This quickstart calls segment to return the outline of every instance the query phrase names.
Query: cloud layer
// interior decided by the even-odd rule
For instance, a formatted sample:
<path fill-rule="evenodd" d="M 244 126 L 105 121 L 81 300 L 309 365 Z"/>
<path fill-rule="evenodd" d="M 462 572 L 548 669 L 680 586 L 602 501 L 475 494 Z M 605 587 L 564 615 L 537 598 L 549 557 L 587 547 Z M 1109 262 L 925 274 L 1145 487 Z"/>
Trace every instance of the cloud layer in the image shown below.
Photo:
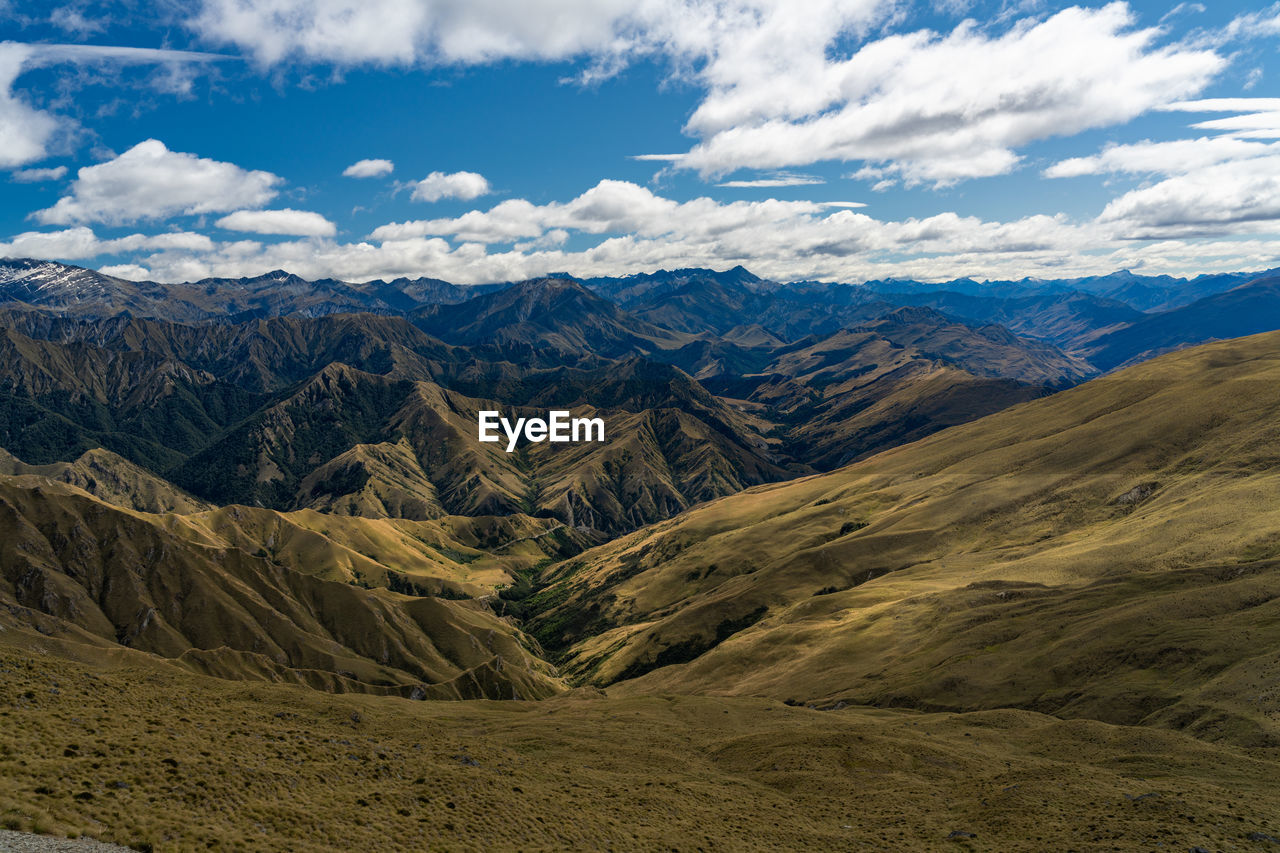
<path fill-rule="evenodd" d="M 947 213 L 899 220 L 879 219 L 864 212 L 823 203 L 777 200 L 721 202 L 706 197 L 679 202 L 627 181 L 603 181 L 569 201 L 540 204 L 514 198 L 455 217 L 386 224 L 360 242 L 338 242 L 317 231 L 304 239 L 271 242 L 249 239 L 220 242 L 189 232 L 105 239 L 83 226 L 47 233 L 26 233 L 0 246 L 0 254 L 76 259 L 111 254 L 128 256 L 125 263 L 110 265 L 114 274 L 168 281 L 257 274 L 280 267 L 311 277 L 332 276 L 352 280 L 428 275 L 461 282 L 514 280 L 564 270 L 580 275 L 618 274 L 684 266 L 728 267 L 738 264 L 779 280 L 818 279 L 853 281 L 890 277 L 942 280 L 963 276 L 1016 279 L 1031 275 L 1065 277 L 1109 272 L 1119 268 L 1175 273 L 1274 267 L 1280 243 L 1273 240 L 1163 238 L 1153 243 L 1127 239 L 1132 220 L 1075 222 L 1064 216 L 1033 215 L 1005 222 Z M 305 214 L 299 211 L 253 211 L 267 225 L 279 214 Z M 586 243 L 580 248 L 565 248 L 569 240 Z"/>
<path fill-rule="evenodd" d="M 1019 148 L 1037 140 L 1125 122 L 1146 111 L 1200 92 L 1228 63 L 1213 44 L 1166 44 L 1158 28 L 1141 28 L 1126 2 L 1114 2 L 1100 8 L 1069 7 L 1044 18 L 1028 17 L 1002 28 L 965 21 L 950 33 L 914 30 L 868 39 L 874 27 L 904 13 L 903 5 L 892 0 L 667 0 L 530 0 L 516 5 L 490 0 L 207 0 L 188 24 L 209 42 L 234 45 L 267 66 L 292 59 L 366 65 L 474 64 L 509 59 L 592 58 L 583 80 L 606 76 L 639 57 L 662 57 L 676 76 L 697 82 L 705 94 L 684 129 L 699 142 L 671 160 L 710 178 L 743 169 L 784 169 L 828 161 L 862 162 L 867 168 L 860 177 L 937 184 L 1006 173 L 1019 165 Z"/>

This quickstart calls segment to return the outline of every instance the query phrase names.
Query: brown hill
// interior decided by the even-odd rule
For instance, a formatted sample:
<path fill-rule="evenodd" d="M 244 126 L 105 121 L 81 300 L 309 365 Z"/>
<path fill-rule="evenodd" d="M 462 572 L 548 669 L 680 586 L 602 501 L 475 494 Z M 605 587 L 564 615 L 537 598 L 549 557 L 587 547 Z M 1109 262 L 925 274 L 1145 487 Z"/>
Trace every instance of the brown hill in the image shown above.
<path fill-rule="evenodd" d="M 843 702 L 963 709 L 1013 706 L 1116 722 L 1173 725 L 1247 743 L 1276 745 L 1280 694 L 1265 687 L 1276 667 L 1280 562 L 1279 458 L 1280 333 L 1188 349 L 886 452 L 830 474 L 755 489 L 708 504 L 594 550 L 550 570 L 542 600 L 557 603 L 532 623 L 543 642 L 562 651 L 565 671 L 578 681 L 607 685 L 624 679 L 626 692 L 683 691 L 763 695 L 828 705 Z"/>
<path fill-rule="evenodd" d="M 358 537 L 344 530 L 345 545 L 323 532 L 342 520 L 313 514 L 305 520 L 322 531 L 267 511 L 233 507 L 193 516 L 150 515 L 107 505 L 77 490 L 46 479 L 33 485 L 24 478 L 0 478 L 0 600 L 18 622 L 48 635 L 109 649 L 118 644 L 172 659 L 191 669 L 224 677 L 292 682 L 337 692 L 375 692 L 416 698 L 539 697 L 559 690 L 552 670 L 527 650 L 522 636 L 479 601 L 427 596 L 407 596 L 382 588 L 366 589 L 356 581 L 372 577 L 426 593 L 409 573 L 395 573 L 395 583 L 385 576 L 404 554 L 432 550 L 424 531 L 364 523 Z M 418 573 L 430 563 L 413 562 Z M 371 542 L 380 538 L 382 554 Z"/>
<path fill-rule="evenodd" d="M 577 417 L 603 417 L 606 441 L 575 444 L 522 444 L 518 452 L 506 453 L 505 443 L 479 443 L 477 426 L 480 410 L 497 410 L 514 417 L 546 417 L 547 408 L 535 405 L 514 406 L 465 396 L 428 381 L 412 382 L 331 365 L 291 396 L 236 427 L 207 450 L 192 457 L 173 473 L 176 482 L 219 503 L 249 503 L 285 510 L 308 506 L 381 516 L 394 510 L 422 518 L 435 514 L 482 515 L 524 512 L 554 515 L 567 524 L 612 533 L 664 518 L 693 504 L 789 475 L 772 461 L 754 420 L 733 410 L 678 371 L 660 366 L 657 381 L 644 377 L 642 363 L 623 373 L 637 380 L 612 382 L 609 395 L 599 395 L 600 408 L 579 404 L 561 382 L 547 386 L 546 397 L 530 392 L 531 398 L 571 409 Z M 607 374 L 594 375 L 592 383 L 605 384 Z"/>
<path fill-rule="evenodd" d="M 74 462 L 57 462 L 44 465 L 27 465 L 0 448 L 0 475 L 22 478 L 46 478 L 74 486 L 110 504 L 149 513 L 191 513 L 211 509 L 210 505 L 186 493 L 164 480 L 109 451 L 98 449 L 87 451 Z"/>

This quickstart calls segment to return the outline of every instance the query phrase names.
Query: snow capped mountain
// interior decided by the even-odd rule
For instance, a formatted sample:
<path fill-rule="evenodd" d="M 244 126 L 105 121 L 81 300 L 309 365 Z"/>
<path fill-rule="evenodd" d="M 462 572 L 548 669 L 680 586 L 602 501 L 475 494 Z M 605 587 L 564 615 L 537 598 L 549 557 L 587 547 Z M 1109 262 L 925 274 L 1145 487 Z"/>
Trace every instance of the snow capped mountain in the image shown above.
<path fill-rule="evenodd" d="M 28 259 L 0 260 L 0 303 L 18 302 L 34 306 L 61 309 L 92 303 L 98 305 L 114 301 L 124 296 L 127 291 L 139 289 L 137 285 L 90 270 L 53 262 Z"/>

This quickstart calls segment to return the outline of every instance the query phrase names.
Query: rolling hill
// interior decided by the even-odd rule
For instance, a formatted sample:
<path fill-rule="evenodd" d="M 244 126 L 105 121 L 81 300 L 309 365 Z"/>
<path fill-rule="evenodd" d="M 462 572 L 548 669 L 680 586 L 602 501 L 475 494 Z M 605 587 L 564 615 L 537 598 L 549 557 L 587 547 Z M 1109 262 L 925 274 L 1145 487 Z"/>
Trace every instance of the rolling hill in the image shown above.
<path fill-rule="evenodd" d="M 1280 334 L 1273 333 L 1180 351 L 880 454 L 832 473 L 745 491 L 609 543 L 546 571 L 541 600 L 553 604 L 530 624 L 575 682 L 616 685 L 623 693 L 682 692 L 769 696 L 829 707 L 840 703 L 957 710 L 1015 707 L 1115 723 L 1164 725 L 1255 746 L 1280 745 L 1280 694 L 1266 686 L 1276 671 L 1276 602 L 1280 600 L 1280 511 L 1276 502 L 1280 359 Z"/>
<path fill-rule="evenodd" d="M 380 588 L 369 590 L 324 575 L 340 568 L 334 560 L 314 560 L 323 543 L 313 543 L 311 560 L 294 563 L 277 553 L 292 544 L 275 537 L 253 537 L 248 548 L 208 532 L 219 525 L 206 516 L 154 516 L 107 505 L 74 488 L 57 488 L 51 483 L 32 487 L 0 477 L 0 558 L 8 618 L 49 635 L 108 648 L 117 644 L 157 654 L 193 670 L 226 677 L 290 682 L 337 692 L 362 691 L 421 698 L 544 696 L 559 689 L 549 668 L 526 650 L 521 637 L 480 603 L 428 596 L 406 596 Z M 231 509 L 235 530 L 244 531 L 240 510 Z"/>

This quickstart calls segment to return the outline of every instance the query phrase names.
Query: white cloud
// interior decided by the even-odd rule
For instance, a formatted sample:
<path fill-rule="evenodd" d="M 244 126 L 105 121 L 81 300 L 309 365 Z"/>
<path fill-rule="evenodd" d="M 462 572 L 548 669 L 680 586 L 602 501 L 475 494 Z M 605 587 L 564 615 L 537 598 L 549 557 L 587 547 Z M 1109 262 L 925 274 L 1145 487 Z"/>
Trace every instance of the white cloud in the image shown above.
<path fill-rule="evenodd" d="M 161 48 L 144 48 L 104 45 L 31 43 L 22 45 L 6 41 L 5 45 L 25 48 L 28 53 L 27 67 L 42 67 L 62 63 L 83 64 L 105 63 L 119 65 L 180 64 L 201 64 L 232 60 L 236 57 L 222 54 Z"/>
<path fill-rule="evenodd" d="M 489 193 L 490 185 L 482 175 L 472 172 L 462 171 L 448 174 L 438 171 L 431 173 L 424 179 L 416 183 L 411 196 L 413 200 L 431 202 L 449 198 L 455 198 L 463 200 L 470 200 Z"/>
<path fill-rule="evenodd" d="M 325 237 L 330 237 L 336 235 L 336 226 L 319 213 L 286 208 L 277 210 L 240 210 L 219 219 L 216 223 L 218 227 L 229 230 L 262 234 Z"/>
<path fill-rule="evenodd" d="M 10 168 L 41 160 L 46 156 L 48 144 L 60 126 L 58 120 L 48 113 L 33 108 L 12 91 L 13 84 L 31 55 L 31 49 L 24 45 L 6 42 L 0 44 L 0 168 Z"/>
<path fill-rule="evenodd" d="M 273 198 L 281 178 L 268 172 L 245 170 L 234 164 L 171 151 L 160 140 L 148 139 L 109 161 L 80 169 L 69 193 L 50 208 L 36 212 L 35 219 L 46 224 L 67 224 L 89 222 L 113 224 L 183 215 L 219 212 L 263 205 Z"/>
<path fill-rule="evenodd" d="M 158 64 L 178 75 L 178 68 L 230 58 L 220 55 L 177 50 L 65 44 L 28 44 L 6 41 L 0 43 L 0 168 L 19 166 L 45 159 L 54 138 L 72 126 L 70 121 L 34 107 L 14 91 L 14 83 L 21 74 L 29 69 L 63 63 L 121 65 Z M 154 81 L 162 88 L 173 78 L 161 76 Z"/>
<path fill-rule="evenodd" d="M 389 174 L 395 169 L 393 161 L 386 159 L 364 159 L 354 163 L 346 168 L 341 174 L 346 177 L 361 178 L 377 177 Z"/>
<path fill-rule="evenodd" d="M 857 202 L 826 202 L 765 200 L 722 203 L 706 197 L 679 202 L 656 195 L 650 189 L 625 181 L 605 180 L 570 201 L 535 205 L 524 199 L 508 199 L 485 211 L 473 210 L 457 217 L 392 223 L 373 230 L 370 239 L 386 242 L 428 237 L 449 237 L 460 242 L 484 245 L 536 240 L 555 230 L 593 235 L 632 235 L 642 239 L 672 236 L 687 242 L 708 241 L 787 226 L 834 208 L 848 209 L 865 206 Z"/>
<path fill-rule="evenodd" d="M 774 73 L 767 84 L 748 74 L 733 73 L 712 82 L 710 92 L 688 122 L 688 130 L 703 138 L 677 165 L 713 175 L 742 167 L 779 168 L 827 160 L 859 160 L 881 163 L 884 176 L 937 184 L 1007 172 L 1020 161 L 1015 149 L 1036 140 L 1125 122 L 1157 106 L 1199 92 L 1226 63 L 1212 50 L 1157 46 L 1158 30 L 1134 28 L 1134 17 L 1124 3 L 1114 3 L 1099 9 L 1068 8 L 1040 22 L 1026 20 L 993 37 L 966 21 L 945 37 L 926 32 L 892 35 L 864 45 L 848 59 L 824 60 Z"/>
<path fill-rule="evenodd" d="M 1109 202 L 1099 220 L 1123 224 L 1131 236 L 1196 235 L 1208 233 L 1238 234 L 1256 230 L 1277 231 L 1275 223 L 1280 219 L 1280 148 L 1278 144 L 1269 156 L 1221 162 L 1174 175 L 1151 186 L 1135 189 Z"/>
<path fill-rule="evenodd" d="M 58 257 L 87 257 L 108 252 L 128 254 L 127 263 L 146 272 L 129 273 L 164 281 L 196 280 L 208 276 L 242 276 L 283 268 L 311 278 L 332 277 L 351 280 L 427 275 L 465 283 L 522 279 L 564 269 L 580 275 L 607 275 L 688 266 L 729 267 L 739 263 L 762 275 L 780 280 L 813 279 L 853 281 L 890 277 L 936 281 L 962 276 L 1017 279 L 1027 276 L 1080 276 L 1127 269 L 1176 274 L 1267 268 L 1280 256 L 1280 239 L 1193 239 L 1194 230 L 1152 229 L 1156 241 L 1131 239 L 1139 218 L 1132 210 L 1115 219 L 1076 223 L 1064 216 L 1033 215 L 1002 223 L 949 212 L 922 218 L 880 220 L 856 209 L 803 201 L 718 202 L 706 197 L 678 203 L 635 184 L 606 180 L 570 201 L 540 204 L 516 198 L 456 217 L 386 225 L 362 242 L 344 243 L 322 237 L 267 243 L 251 240 L 211 243 L 199 234 L 139 236 L 99 241 L 88 228 L 23 235 L 0 247 L 0 253 Z M 1259 195 L 1280 198 L 1271 184 L 1264 184 Z M 1217 202 L 1202 189 L 1200 195 L 1213 210 Z M 584 248 L 566 250 L 571 239 Z"/>
<path fill-rule="evenodd" d="M 205 0 L 188 25 L 211 42 L 233 44 L 253 55 L 260 64 L 269 65 L 291 58 L 347 64 L 408 65 L 419 63 L 478 63 L 501 59 L 555 59 L 606 50 L 633 28 L 635 4 L 626 0 L 526 0 L 518 5 L 497 0 Z"/>
<path fill-rule="evenodd" d="M 666 57 L 672 75 L 701 85 L 705 94 L 684 129 L 699 140 L 688 153 L 637 155 L 637 159 L 669 161 L 709 178 L 742 169 L 786 169 L 830 160 L 872 163 L 882 172 L 878 180 L 941 184 L 1009 172 L 1021 162 L 1017 149 L 1037 140 L 1121 123 L 1168 102 L 1196 95 L 1228 62 L 1217 50 L 1219 43 L 1163 44 L 1163 30 L 1138 27 L 1137 18 L 1123 1 L 1096 8 L 1070 7 L 1043 18 L 1036 3 L 1009 3 L 989 28 L 965 20 L 949 33 L 919 31 L 867 39 L 874 25 L 906 17 L 900 0 L 529 0 L 519 4 L 484 0 L 205 0 L 188 25 L 210 42 L 236 45 L 267 66 L 292 59 L 355 65 L 471 64 L 509 59 L 542 60 L 588 57 L 594 62 L 580 77 L 592 82 L 641 57 Z M 965 0 L 938 0 L 951 13 L 967 7 Z M 1239 22 L 1256 30 L 1269 26 L 1262 17 Z"/>
<path fill-rule="evenodd" d="M 1158 142 L 1149 141 L 1109 146 L 1097 155 L 1064 160 L 1044 170 L 1045 177 L 1055 178 L 1097 174 L 1159 175 L 1164 179 L 1126 192 L 1108 202 L 1099 219 L 1129 236 L 1146 238 L 1214 234 L 1243 234 L 1275 231 L 1280 220 L 1280 142 L 1267 143 L 1254 140 L 1280 137 L 1280 98 L 1226 98 L 1174 103 L 1164 109 L 1187 112 L 1237 112 L 1241 115 L 1194 123 L 1195 128 L 1227 131 L 1224 135 Z"/>
<path fill-rule="evenodd" d="M 719 183 L 718 186 L 728 188 L 773 188 L 795 186 L 818 185 L 826 183 L 823 179 L 810 175 L 782 172 L 774 173 L 771 177 L 746 180 L 732 180 Z"/>
<path fill-rule="evenodd" d="M 1203 138 L 1158 142 L 1146 140 L 1135 143 L 1109 146 L 1097 155 L 1068 159 L 1052 165 L 1043 172 L 1046 177 L 1062 178 L 1111 173 L 1152 174 L 1182 174 L 1224 162 L 1270 156 L 1280 153 L 1280 147 L 1228 137 L 1201 137 Z"/>
<path fill-rule="evenodd" d="M 1079 276 L 1110 272 L 1122 268 L 1176 274 L 1274 267 L 1280 240 L 1225 241 L 1167 240 L 1149 244 L 1119 239 L 1098 223 L 1073 224 L 1060 217 L 1035 216 L 1011 222 L 991 222 L 949 213 L 923 219 L 881 221 L 846 209 L 823 216 L 801 216 L 764 226 L 746 226 L 713 236 L 668 234 L 650 238 L 627 235 L 608 237 L 581 251 L 563 250 L 563 235 L 554 231 L 503 251 L 489 251 L 477 243 L 454 244 L 435 236 L 373 242 L 342 243 L 312 240 L 267 244 L 248 242 L 221 245 L 212 253 L 160 252 L 137 260 L 162 281 L 196 280 L 203 277 L 253 275 L 281 267 L 310 278 L 330 276 L 350 280 L 427 275 L 464 283 L 523 279 L 565 269 L 580 275 L 611 275 L 692 266 L 729 267 L 741 263 L 758 274 L 781 280 L 812 279 L 852 281 L 892 277 L 936 281 L 959 277 L 1018 279 L 1028 276 Z"/>
<path fill-rule="evenodd" d="M 46 168 L 33 168 L 14 171 L 11 176 L 13 181 L 21 183 L 33 183 L 59 180 L 64 177 L 67 171 L 67 166 L 60 165 L 56 167 Z"/>
<path fill-rule="evenodd" d="M 84 15 L 82 10 L 69 5 L 56 8 L 49 14 L 49 22 L 58 28 L 83 38 L 105 30 L 106 24 L 103 17 L 97 16 L 91 18 Z"/>
<path fill-rule="evenodd" d="M 151 272 L 144 267 L 134 264 L 121 264 L 119 265 L 108 265 L 99 267 L 98 271 L 104 274 L 132 281 L 145 281 L 151 277 Z"/>
<path fill-rule="evenodd" d="M 205 235 L 192 232 L 171 232 L 154 235 L 134 234 L 112 239 L 101 239 L 89 227 L 78 226 L 51 232 L 27 232 L 17 235 L 6 242 L 0 242 L 0 256 L 66 260 L 77 260 L 144 250 L 164 251 L 210 252 L 214 250 L 215 243 Z"/>
<path fill-rule="evenodd" d="M 1272 37 L 1280 34 L 1280 2 L 1265 9 L 1241 14 L 1234 18 L 1217 36 L 1224 41 L 1230 41 L 1239 39 Z"/>
<path fill-rule="evenodd" d="M 1237 97 L 1235 98 L 1215 98 L 1181 101 L 1167 104 L 1157 108 L 1162 111 L 1200 112 L 1248 112 L 1280 110 L 1280 98 L 1265 98 Z"/>

